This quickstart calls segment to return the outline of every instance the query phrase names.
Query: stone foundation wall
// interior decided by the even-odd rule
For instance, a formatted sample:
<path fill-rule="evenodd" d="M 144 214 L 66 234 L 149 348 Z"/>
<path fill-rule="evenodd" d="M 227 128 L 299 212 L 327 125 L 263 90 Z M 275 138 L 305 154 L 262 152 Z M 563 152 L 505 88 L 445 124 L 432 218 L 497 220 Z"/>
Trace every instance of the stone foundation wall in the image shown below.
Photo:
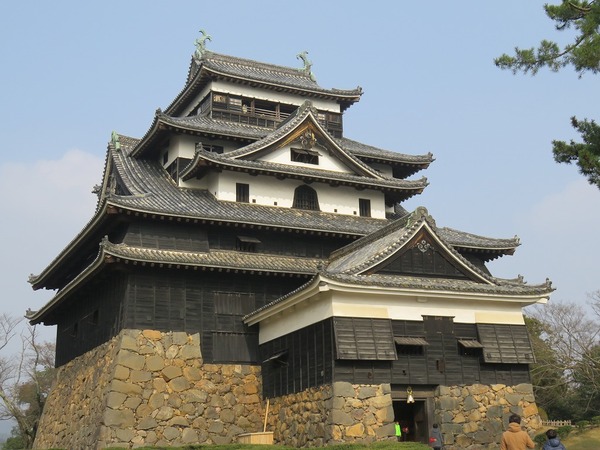
<path fill-rule="evenodd" d="M 390 384 L 376 385 L 355 385 L 345 382 L 337 382 L 332 385 L 311 388 L 299 393 L 288 395 L 271 400 L 267 431 L 274 431 L 274 442 L 294 447 L 318 447 L 337 443 L 360 442 L 370 442 L 394 436 L 394 415 L 390 388 Z"/>
<path fill-rule="evenodd" d="M 198 334 L 166 333 L 149 330 L 124 330 L 116 338 L 61 367 L 55 384 L 45 406 L 34 448 L 62 448 L 72 450 L 100 449 L 112 446 L 131 448 L 143 445 L 170 446 L 182 446 L 188 444 L 222 444 L 236 442 L 238 434 L 263 430 L 264 404 L 261 400 L 260 368 L 256 366 L 203 364 Z"/>
<path fill-rule="evenodd" d="M 124 330 L 117 337 L 61 367 L 45 407 L 34 446 L 38 449 L 59 448 L 73 450 L 103 449 L 108 447 L 179 446 L 190 444 L 224 444 L 237 442 L 238 434 L 263 432 L 266 402 L 261 400 L 262 385 L 259 366 L 203 364 L 198 334 L 166 333 L 149 330 Z M 333 444 L 394 439 L 394 413 L 390 385 L 354 385 L 344 381 L 269 400 L 266 431 L 273 432 L 275 443 L 296 447 L 317 447 Z M 530 433 L 542 426 L 530 383 L 514 386 L 497 385 L 441 386 L 435 390 L 433 416 L 443 432 L 447 450 L 493 450 L 499 448 L 500 437 L 507 424 L 509 414 L 516 413 L 523 417 L 522 424 Z"/>
<path fill-rule="evenodd" d="M 489 450 L 498 449 L 502 432 L 506 429 L 509 415 L 516 413 L 522 417 L 521 425 L 531 434 L 541 427 L 541 423 L 531 384 L 522 384 L 515 386 L 496 385 L 483 385 L 457 386 L 448 387 L 442 386 L 437 388 L 435 395 L 435 403 L 434 420 L 440 424 L 447 450 Z"/>

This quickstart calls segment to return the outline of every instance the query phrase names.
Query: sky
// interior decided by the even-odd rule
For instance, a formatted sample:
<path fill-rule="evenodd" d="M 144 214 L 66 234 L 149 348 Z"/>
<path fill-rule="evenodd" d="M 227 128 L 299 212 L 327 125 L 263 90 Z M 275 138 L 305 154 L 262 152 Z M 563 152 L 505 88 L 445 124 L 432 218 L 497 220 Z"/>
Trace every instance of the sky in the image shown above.
<path fill-rule="evenodd" d="M 403 204 L 409 210 L 424 205 L 439 225 L 496 238 L 520 237 L 521 245 L 515 254 L 491 263 L 492 274 L 510 279 L 520 274 L 532 285 L 551 279 L 556 290 L 550 301 L 586 304 L 587 294 L 600 289 L 597 258 L 600 253 L 600 190 L 588 184 L 574 166 L 555 164 L 551 151 L 551 140 L 578 140 L 569 118 L 599 118 L 599 76 L 579 76 L 568 68 L 559 73 L 543 71 L 536 76 L 518 75 L 494 67 L 493 58 L 516 47 L 532 47 L 545 38 L 566 42 L 570 36 L 558 34 L 544 14 L 541 1 L 466 2 L 348 1 L 173 1 L 101 1 L 0 2 L 0 118 L 2 137 L 0 165 L 0 224 L 2 293 L 0 311 L 22 317 L 27 308 L 39 309 L 54 295 L 51 291 L 33 291 L 27 281 L 29 274 L 39 274 L 92 217 L 97 200 L 91 189 L 101 181 L 107 143 L 112 131 L 141 138 L 148 129 L 157 108 L 165 108 L 183 88 L 195 42 L 202 28 L 212 37 L 207 50 L 300 69 L 297 54 L 306 50 L 318 83 L 325 88 L 349 89 L 363 87 L 363 99 L 344 113 L 344 136 L 380 148 L 410 154 L 434 153 L 435 161 L 424 173 L 430 183 L 424 193 Z M 41 336 L 52 341 L 55 331 L 46 327 Z"/>

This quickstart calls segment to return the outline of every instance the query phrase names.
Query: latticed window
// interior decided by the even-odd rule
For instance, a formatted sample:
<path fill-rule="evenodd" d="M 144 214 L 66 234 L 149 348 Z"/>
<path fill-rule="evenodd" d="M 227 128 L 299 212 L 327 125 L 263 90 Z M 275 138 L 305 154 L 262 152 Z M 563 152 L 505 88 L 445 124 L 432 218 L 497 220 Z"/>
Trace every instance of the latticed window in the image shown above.
<path fill-rule="evenodd" d="M 369 199 L 361 199 L 363 198 L 359 199 L 359 215 L 363 217 L 371 217 L 371 203 Z"/>
<path fill-rule="evenodd" d="M 236 183 L 236 200 L 237 202 L 241 202 L 248 203 L 249 201 L 249 186 L 248 184 L 240 183 Z"/>
<path fill-rule="evenodd" d="M 293 208 L 309 210 L 320 210 L 318 201 L 317 192 L 312 188 L 306 185 L 302 185 L 297 188 L 294 193 Z"/>

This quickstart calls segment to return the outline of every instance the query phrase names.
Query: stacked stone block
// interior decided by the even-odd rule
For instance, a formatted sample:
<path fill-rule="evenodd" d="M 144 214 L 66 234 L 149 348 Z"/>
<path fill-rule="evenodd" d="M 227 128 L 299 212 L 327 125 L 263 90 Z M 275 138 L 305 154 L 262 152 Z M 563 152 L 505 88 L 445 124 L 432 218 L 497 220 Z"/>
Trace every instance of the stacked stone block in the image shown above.
<path fill-rule="evenodd" d="M 308 389 L 299 393 L 283 396 L 272 401 L 272 414 L 269 414 L 269 426 L 274 432 L 274 438 L 276 442 L 295 447 L 316 447 L 332 444 L 354 442 L 368 443 L 394 436 L 393 422 L 394 418 L 390 385 L 355 385 L 345 382 L 337 382 L 331 385 Z"/>
<path fill-rule="evenodd" d="M 108 447 L 134 448 L 145 445 L 168 446 L 182 446 L 188 444 L 223 444 L 236 442 L 238 434 L 262 431 L 264 411 L 260 393 L 260 368 L 255 366 L 235 365 L 203 364 L 198 334 L 166 333 L 150 330 L 125 330 L 116 338 L 60 368 L 56 383 L 48 400 L 36 439 L 35 448 L 101 449 Z"/>
<path fill-rule="evenodd" d="M 535 402 L 531 384 L 522 384 L 515 386 L 508 386 L 500 384 L 486 385 L 477 384 L 465 386 L 438 387 L 435 396 L 435 419 L 440 424 L 447 450 L 498 450 L 502 432 L 506 429 L 509 415 L 517 413 L 522 417 L 522 426 L 531 434 L 541 427 L 541 422 Z"/>

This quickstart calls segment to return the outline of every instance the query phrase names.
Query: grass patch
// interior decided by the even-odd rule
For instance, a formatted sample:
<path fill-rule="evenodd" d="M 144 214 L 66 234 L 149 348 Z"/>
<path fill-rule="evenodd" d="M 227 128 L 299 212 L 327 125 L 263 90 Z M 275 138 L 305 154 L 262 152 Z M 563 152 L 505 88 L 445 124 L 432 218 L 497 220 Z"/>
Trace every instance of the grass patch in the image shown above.
<path fill-rule="evenodd" d="M 598 450 L 600 447 L 600 428 L 596 427 L 582 432 L 572 433 L 569 437 L 562 441 L 566 447 L 570 450 Z"/>
<path fill-rule="evenodd" d="M 230 444 L 226 445 L 194 445 L 179 447 L 152 447 L 150 446 L 137 448 L 137 450 L 227 450 L 289 450 L 293 447 L 278 445 L 244 444 Z M 391 440 L 389 441 L 382 441 L 371 444 L 339 444 L 326 446 L 328 449 L 337 450 L 363 450 L 367 449 L 376 450 L 426 450 L 431 448 L 421 443 L 407 442 L 399 442 Z M 105 450 L 124 450 L 126 449 L 113 447 Z"/>

